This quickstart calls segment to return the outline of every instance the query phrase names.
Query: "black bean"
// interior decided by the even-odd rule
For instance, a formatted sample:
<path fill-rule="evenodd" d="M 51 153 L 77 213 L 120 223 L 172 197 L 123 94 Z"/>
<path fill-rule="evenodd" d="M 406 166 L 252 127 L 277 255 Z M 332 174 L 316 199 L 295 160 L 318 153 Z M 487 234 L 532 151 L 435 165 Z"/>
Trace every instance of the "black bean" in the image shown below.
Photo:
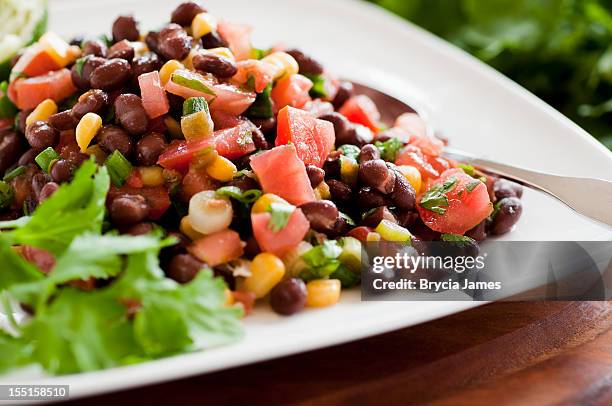
<path fill-rule="evenodd" d="M 25 166 L 31 164 L 35 164 L 35 158 L 39 152 L 32 148 L 30 148 L 25 152 L 23 153 L 17 162 L 18 167 L 19 166 Z M 2 156 L 0 152 L 0 163 L 2 160 Z M 0 141 L 0 149 L 1 147 L 2 143 Z M 3 165 L 0 165 L 0 169 L 1 167 Z"/>
<path fill-rule="evenodd" d="M 401 211 L 397 212 L 396 210 L 395 216 L 399 225 L 407 228 L 412 226 L 419 217 L 419 214 L 415 211 Z"/>
<path fill-rule="evenodd" d="M 75 129 L 79 121 L 73 117 L 71 110 L 66 110 L 55 114 L 49 117 L 48 123 L 57 130 L 60 131 Z"/>
<path fill-rule="evenodd" d="M 90 83 L 92 88 L 100 89 L 108 91 L 118 89 L 131 80 L 131 67 L 127 60 L 115 58 L 106 61 L 100 66 L 94 69 L 90 77 Z"/>
<path fill-rule="evenodd" d="M 257 150 L 265 150 L 269 148 L 269 144 L 262 131 L 257 127 L 253 125 L 253 128 L 251 134 L 253 141 Z"/>
<path fill-rule="evenodd" d="M 81 95 L 78 99 L 77 103 L 72 107 L 71 112 L 74 119 L 78 121 L 86 114 L 91 112 L 96 113 L 100 113 L 107 104 L 108 102 L 108 95 L 103 90 L 97 89 L 93 89 Z"/>
<path fill-rule="evenodd" d="M 390 195 L 390 197 L 396 207 L 401 210 L 412 210 L 415 206 L 416 197 L 416 193 L 413 187 L 403 175 L 398 172 L 395 172 L 395 183 L 393 191 Z"/>
<path fill-rule="evenodd" d="M 138 23 L 132 15 L 123 15 L 118 17 L 114 22 L 112 28 L 113 42 L 118 42 L 122 40 L 136 41 L 140 38 L 140 33 L 138 27 Z"/>
<path fill-rule="evenodd" d="M 179 4 L 171 14 L 171 22 L 183 26 L 189 26 L 192 22 L 196 15 L 207 11 L 197 3 L 190 1 Z"/>
<path fill-rule="evenodd" d="M 73 65 L 71 69 L 71 78 L 74 85 L 80 89 L 84 90 L 91 88 L 91 75 L 94 70 L 99 67 L 103 65 L 106 61 L 106 59 L 99 57 L 91 56 L 86 59 L 82 66 L 80 72 L 77 64 Z"/>
<path fill-rule="evenodd" d="M 165 138 L 160 133 L 150 133 L 143 137 L 136 145 L 136 159 L 139 165 L 146 166 L 150 166 L 156 164 L 160 154 L 164 151 L 167 146 Z"/>
<path fill-rule="evenodd" d="M 31 181 L 31 189 L 34 195 L 34 196 L 38 198 L 43 188 L 48 182 L 52 181 L 51 177 L 47 173 L 40 172 L 33 175 Z"/>
<path fill-rule="evenodd" d="M 157 51 L 158 45 L 158 32 L 154 31 L 149 31 L 145 37 L 145 42 L 150 51 L 155 52 L 159 52 Z"/>
<path fill-rule="evenodd" d="M 344 135 L 344 134 L 350 126 L 350 123 L 346 117 L 339 113 L 335 112 L 320 116 L 319 119 L 331 122 L 333 125 L 336 138 L 336 145 L 340 146 L 345 143 L 341 141 Z M 340 141 L 338 138 L 341 137 Z"/>
<path fill-rule="evenodd" d="M 522 205 L 521 200 L 515 197 L 502 198 L 497 204 L 499 208 L 490 225 L 490 232 L 495 235 L 499 235 L 509 232 L 519 219 L 522 213 Z"/>
<path fill-rule="evenodd" d="M 88 40 L 82 45 L 83 55 L 92 55 L 98 57 L 106 57 L 108 50 L 107 46 L 103 41 L 96 39 Z"/>
<path fill-rule="evenodd" d="M 378 148 L 371 144 L 365 144 L 361 149 L 358 158 L 358 162 L 361 163 L 371 160 L 380 159 L 380 152 Z"/>
<path fill-rule="evenodd" d="M 133 94 L 122 94 L 117 97 L 114 103 L 115 113 L 116 118 L 123 128 L 133 135 L 139 135 L 147 131 L 149 121 L 145 110 L 143 106 L 141 98 Z"/>
<path fill-rule="evenodd" d="M 336 179 L 340 177 L 341 170 L 340 157 L 341 154 L 334 152 L 332 152 L 326 159 L 323 166 L 323 171 L 324 169 L 326 179 Z"/>
<path fill-rule="evenodd" d="M 41 190 L 38 198 L 41 203 L 52 195 L 59 187 L 58 183 L 53 182 L 49 182 L 45 184 Z"/>
<path fill-rule="evenodd" d="M 387 220 L 396 223 L 398 222 L 396 218 L 392 212 L 385 206 L 380 206 L 368 212 L 360 224 L 361 225 L 376 228 L 382 220 Z"/>
<path fill-rule="evenodd" d="M 142 222 L 134 225 L 130 227 L 126 230 L 125 229 L 124 234 L 128 234 L 133 236 L 137 236 L 144 235 L 151 233 L 155 228 L 155 224 L 150 222 Z"/>
<path fill-rule="evenodd" d="M 190 282 L 204 266 L 205 264 L 190 254 L 178 254 L 173 257 L 168 267 L 167 274 L 169 277 L 177 282 L 182 284 Z"/>
<path fill-rule="evenodd" d="M 338 201 L 344 203 L 349 201 L 351 196 L 351 188 L 346 184 L 340 181 L 333 179 L 329 179 L 327 182 L 333 200 Z"/>
<path fill-rule="evenodd" d="M 372 131 L 368 128 L 362 125 L 356 124 L 351 124 L 351 125 L 342 136 L 340 140 L 345 144 L 350 144 L 355 145 L 360 147 L 372 142 L 373 140 L 373 135 Z M 335 142 L 339 142 L 338 138 Z"/>
<path fill-rule="evenodd" d="M 129 62 L 131 62 L 135 55 L 135 51 L 130 42 L 126 40 L 122 40 L 114 44 L 108 51 L 108 58 L 111 59 L 116 58 L 123 59 Z"/>
<path fill-rule="evenodd" d="M 369 209 L 385 205 L 387 201 L 384 195 L 378 191 L 372 188 L 368 187 L 361 187 L 357 194 L 357 202 L 359 206 L 364 209 Z"/>
<path fill-rule="evenodd" d="M 139 195 L 123 195 L 114 199 L 111 204 L 109 212 L 113 223 L 117 225 L 130 225 L 138 223 L 144 220 L 147 216 L 149 212 L 149 208 L 144 197 Z"/>
<path fill-rule="evenodd" d="M 310 181 L 311 187 L 315 188 L 320 185 L 323 181 L 325 177 L 325 172 L 324 170 L 313 165 L 307 165 L 306 167 L 306 171 Z"/>
<path fill-rule="evenodd" d="M 228 43 L 215 31 L 213 31 L 201 37 L 201 44 L 204 49 L 209 49 L 223 47 L 227 47 Z"/>
<path fill-rule="evenodd" d="M 341 81 L 339 87 L 339 88 L 332 102 L 335 108 L 338 109 L 352 96 L 353 92 L 353 86 L 351 82 L 345 81 Z"/>
<path fill-rule="evenodd" d="M 222 56 L 210 54 L 196 54 L 193 58 L 193 64 L 194 68 L 200 71 L 210 73 L 219 78 L 229 78 L 233 76 L 237 73 L 237 65 L 231 60 Z"/>
<path fill-rule="evenodd" d="M 306 203 L 301 205 L 300 208 L 310 223 L 310 227 L 315 230 L 321 232 L 327 232 L 332 230 L 339 217 L 339 212 L 336 206 L 332 201 L 326 200 L 319 200 Z"/>
<path fill-rule="evenodd" d="M 477 241 L 482 241 L 486 239 L 487 238 L 486 227 L 486 221 L 483 221 L 470 230 L 467 231 L 464 235 Z"/>
<path fill-rule="evenodd" d="M 262 133 L 267 137 L 273 133 L 276 127 L 276 120 L 273 116 L 269 118 L 252 118 L 251 120 L 254 125 L 259 128 Z"/>
<path fill-rule="evenodd" d="M 55 145 L 59 139 L 59 132 L 44 121 L 37 121 L 27 126 L 25 136 L 31 147 L 39 151 Z"/>
<path fill-rule="evenodd" d="M 323 74 L 324 70 L 322 65 L 311 57 L 305 54 L 301 51 L 296 49 L 285 51 L 295 59 L 299 66 L 299 73 L 304 74 L 310 74 L 314 75 Z"/>
<path fill-rule="evenodd" d="M 246 176 L 241 176 L 231 180 L 228 184 L 228 186 L 234 186 L 239 188 L 243 191 L 247 191 L 253 189 L 260 189 L 260 187 L 256 180 L 250 177 Z"/>
<path fill-rule="evenodd" d="M 158 42 L 158 51 L 164 58 L 168 60 L 172 59 L 181 60 L 187 57 L 191 49 L 192 38 L 187 34 L 183 28 L 176 24 L 171 24 L 159 31 Z"/>
<path fill-rule="evenodd" d="M 155 71 L 160 69 L 163 65 L 157 54 L 151 52 L 141 56 L 137 57 L 132 61 L 131 65 L 133 78 L 136 84 L 138 77 L 143 74 Z"/>
<path fill-rule="evenodd" d="M 350 230 L 353 226 L 349 224 L 346 218 L 344 217 L 339 217 L 335 224 L 334 224 L 333 228 L 328 234 L 330 237 L 335 238 L 346 235 Z"/>
<path fill-rule="evenodd" d="M 365 185 L 377 190 L 384 194 L 387 194 L 393 192 L 396 180 L 396 175 L 394 171 L 388 168 L 385 162 L 381 159 L 372 160 L 364 162 L 359 165 L 359 181 Z"/>
<path fill-rule="evenodd" d="M 493 188 L 495 196 L 498 200 L 508 197 L 515 197 L 521 199 L 523 192 L 523 187 L 519 184 L 501 178 L 495 181 Z"/>
<path fill-rule="evenodd" d="M 71 179 L 76 167 L 72 162 L 66 159 L 60 159 L 53 163 L 50 169 L 50 174 L 54 181 L 58 183 L 66 182 Z"/>
<path fill-rule="evenodd" d="M 282 315 L 291 315 L 298 312 L 304 308 L 306 302 L 307 292 L 305 282 L 298 278 L 289 278 L 280 282 L 272 291 L 270 295 L 270 305 L 275 312 Z"/>
<path fill-rule="evenodd" d="M 132 140 L 126 131 L 119 127 L 111 125 L 105 125 L 97 135 L 98 144 L 103 150 L 109 154 L 117 150 L 127 158 L 132 153 Z"/>
<path fill-rule="evenodd" d="M 21 137 L 14 132 L 5 130 L 3 131 L 0 130 L 0 173 L 3 173 L 15 163 L 23 150 L 24 149 L 22 144 Z"/>

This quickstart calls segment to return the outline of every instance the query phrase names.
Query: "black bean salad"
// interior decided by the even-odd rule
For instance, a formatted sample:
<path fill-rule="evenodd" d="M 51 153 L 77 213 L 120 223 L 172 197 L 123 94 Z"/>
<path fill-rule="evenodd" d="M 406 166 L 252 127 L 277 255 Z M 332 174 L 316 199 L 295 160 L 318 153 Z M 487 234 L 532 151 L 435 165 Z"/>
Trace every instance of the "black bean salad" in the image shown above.
<path fill-rule="evenodd" d="M 0 173 L 1 253 L 4 264 L 13 264 L 15 271 L 0 279 L 0 290 L 7 289 L 34 320 L 22 334 L 35 340 L 47 317 L 71 302 L 84 312 L 100 304 L 116 319 L 125 318 L 131 332 L 108 331 L 103 334 L 134 334 L 139 358 L 181 351 L 196 342 L 187 306 L 202 306 L 217 318 L 196 327 L 217 338 L 235 327 L 229 310 L 242 309 L 247 315 L 257 300 L 266 300 L 278 314 L 291 315 L 307 307 L 325 307 L 337 303 L 342 289 L 359 285 L 361 244 L 368 241 L 399 241 L 438 240 L 450 235 L 475 242 L 510 231 L 521 215 L 521 187 L 443 157 L 444 141 L 428 134 L 426 125 L 416 113 L 404 113 L 388 126 L 381 123 L 380 108 L 368 96 L 354 94 L 351 83 L 340 80 L 309 54 L 280 46 L 262 50 L 251 46 L 251 27 L 219 19 L 195 2 L 185 2 L 173 10 L 170 22 L 158 31 L 142 32 L 135 17 L 126 14 L 113 21 L 111 37 L 78 37 L 69 42 L 49 31 L 14 58 L 10 78 L 0 88 Z M 118 363 L 119 355 L 99 360 L 81 360 L 76 351 L 68 361 L 50 351 L 38 361 L 54 372 L 94 369 Z M 166 317 L 171 329 L 186 329 L 184 340 L 167 340 L 150 314 L 165 314 L 161 303 L 180 296 L 183 301 L 170 307 L 181 313 Z M 215 292 L 206 304 L 192 295 L 195 287 Z M 93 328 L 109 320 L 96 313 Z"/>

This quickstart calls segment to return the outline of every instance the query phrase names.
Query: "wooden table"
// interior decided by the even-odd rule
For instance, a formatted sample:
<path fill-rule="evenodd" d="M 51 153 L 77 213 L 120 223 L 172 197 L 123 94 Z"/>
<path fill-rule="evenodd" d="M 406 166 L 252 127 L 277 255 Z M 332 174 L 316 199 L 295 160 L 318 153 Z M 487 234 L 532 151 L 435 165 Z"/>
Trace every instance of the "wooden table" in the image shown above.
<path fill-rule="evenodd" d="M 202 376 L 77 401 L 85 405 L 144 404 L 183 405 L 223 404 L 262 405 L 287 404 L 375 404 L 495 405 L 612 404 L 612 302 L 538 302 L 534 303 L 495 303 L 413 327 L 347 344 Z"/>

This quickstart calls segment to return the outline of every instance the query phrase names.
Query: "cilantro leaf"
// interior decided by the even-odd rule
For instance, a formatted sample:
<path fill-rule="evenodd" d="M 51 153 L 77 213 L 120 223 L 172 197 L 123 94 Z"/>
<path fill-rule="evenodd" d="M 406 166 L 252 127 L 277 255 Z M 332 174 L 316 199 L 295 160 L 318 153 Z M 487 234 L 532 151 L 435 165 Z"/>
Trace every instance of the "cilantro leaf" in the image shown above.
<path fill-rule="evenodd" d="M 327 277 L 336 271 L 341 264 L 339 258 L 342 253 L 342 249 L 335 240 L 325 240 L 323 243 L 312 248 L 303 254 L 301 258 L 306 263 L 307 267 L 305 270 L 300 273 L 299 277 L 305 280 L 319 279 Z"/>
<path fill-rule="evenodd" d="M 257 94 L 255 100 L 248 109 L 245 115 L 250 118 L 269 118 L 274 116 L 273 107 L 271 96 L 272 85 L 271 83 L 266 86 L 262 92 Z M 253 86 L 254 89 L 254 83 Z"/>
<path fill-rule="evenodd" d="M 438 214 L 443 215 L 446 211 L 446 209 L 449 205 L 448 198 L 444 195 L 454 188 L 457 182 L 456 176 L 448 178 L 443 184 L 437 184 L 423 194 L 420 201 L 420 205 L 424 208 Z"/>
<path fill-rule="evenodd" d="M 326 98 L 328 95 L 326 87 L 325 89 L 326 82 L 326 78 L 321 74 L 306 74 L 305 76 L 309 78 L 313 83 L 313 85 L 309 92 L 312 98 Z"/>
<path fill-rule="evenodd" d="M 278 232 L 284 228 L 287 225 L 290 218 L 296 207 L 290 205 L 278 203 L 272 203 L 267 210 L 267 212 L 271 213 L 271 217 L 268 223 L 268 228 L 274 232 Z"/>
<path fill-rule="evenodd" d="M 472 192 L 478 185 L 482 183 L 480 180 L 474 180 L 466 185 L 465 188 L 466 188 L 468 192 Z"/>
<path fill-rule="evenodd" d="M 31 359 L 32 345 L 22 338 L 11 336 L 1 330 L 0 331 L 0 373 L 1 373 L 13 368 L 26 365 L 31 363 Z"/>
<path fill-rule="evenodd" d="M 381 156 L 385 161 L 394 162 L 400 149 L 405 145 L 397 138 L 392 138 L 384 142 L 378 141 L 375 142 L 375 146 L 379 149 Z"/>
<path fill-rule="evenodd" d="M 0 236 L 0 256 L 2 263 L 2 270 L 0 273 L 0 291 L 9 288 L 14 285 L 22 283 L 30 283 L 42 279 L 43 275 L 31 264 L 26 261 L 20 256 L 16 252 L 12 247 L 12 243 L 6 238 L 8 233 L 2 233 Z"/>

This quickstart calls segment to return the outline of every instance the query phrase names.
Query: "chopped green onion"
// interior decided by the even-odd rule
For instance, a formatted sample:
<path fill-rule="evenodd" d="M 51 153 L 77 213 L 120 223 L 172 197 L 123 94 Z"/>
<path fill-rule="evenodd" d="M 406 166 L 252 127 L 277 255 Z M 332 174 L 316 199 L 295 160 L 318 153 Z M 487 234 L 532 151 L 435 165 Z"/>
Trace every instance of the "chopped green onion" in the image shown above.
<path fill-rule="evenodd" d="M 201 111 L 209 112 L 209 107 L 207 102 L 204 97 L 190 97 L 184 101 L 183 106 L 183 117 Z"/>
<path fill-rule="evenodd" d="M 284 204 L 278 203 L 272 203 L 266 212 L 272 213 L 270 219 L 268 223 L 268 228 L 275 233 L 276 233 L 283 229 L 288 223 L 289 219 L 294 211 L 295 207 L 291 205 Z"/>
<path fill-rule="evenodd" d="M 328 95 L 327 91 L 325 87 L 326 83 L 326 79 L 323 75 L 319 74 L 306 74 L 305 76 L 309 78 L 313 83 L 313 85 L 309 92 L 310 96 L 314 98 L 326 98 Z"/>
<path fill-rule="evenodd" d="M 270 95 L 272 87 L 272 84 L 268 84 L 261 93 L 257 94 L 255 101 L 251 105 L 247 111 L 245 116 L 252 118 L 270 118 L 274 115 L 273 111 L 273 107 L 272 100 Z"/>
<path fill-rule="evenodd" d="M 24 166 L 19 166 L 4 175 L 3 181 L 8 182 L 9 182 L 26 171 L 26 167 Z"/>
<path fill-rule="evenodd" d="M 39 166 L 44 172 L 48 173 L 50 169 L 51 163 L 55 160 L 59 158 L 59 156 L 55 150 L 51 147 L 48 148 L 39 153 L 35 158 L 35 160 Z"/>
<path fill-rule="evenodd" d="M 2 209 L 6 208 L 12 203 L 14 196 L 14 191 L 11 185 L 8 183 L 4 181 L 0 181 L 0 209 Z"/>
<path fill-rule="evenodd" d="M 475 169 L 472 165 L 466 164 L 459 164 L 459 166 L 466 174 L 470 176 L 474 176 L 474 173 Z"/>
<path fill-rule="evenodd" d="M 239 188 L 235 186 L 225 186 L 216 190 L 217 195 L 226 196 L 232 198 L 244 204 L 249 204 L 253 203 L 262 195 L 262 191 L 257 189 L 252 189 L 245 191 L 243 191 Z"/>
<path fill-rule="evenodd" d="M 350 144 L 344 144 L 338 148 L 343 154 L 345 156 L 350 158 L 357 159 L 359 155 L 360 151 L 360 148 L 354 145 Z"/>
<path fill-rule="evenodd" d="M 132 166 L 130 162 L 116 149 L 107 159 L 105 163 L 112 182 L 115 186 L 119 187 L 123 185 L 125 181 L 130 174 L 132 170 Z"/>
<path fill-rule="evenodd" d="M 182 86 L 211 95 L 215 95 L 215 92 L 202 80 L 193 74 L 194 75 L 188 75 L 181 71 L 172 73 L 171 77 L 171 81 L 178 85 Z"/>

